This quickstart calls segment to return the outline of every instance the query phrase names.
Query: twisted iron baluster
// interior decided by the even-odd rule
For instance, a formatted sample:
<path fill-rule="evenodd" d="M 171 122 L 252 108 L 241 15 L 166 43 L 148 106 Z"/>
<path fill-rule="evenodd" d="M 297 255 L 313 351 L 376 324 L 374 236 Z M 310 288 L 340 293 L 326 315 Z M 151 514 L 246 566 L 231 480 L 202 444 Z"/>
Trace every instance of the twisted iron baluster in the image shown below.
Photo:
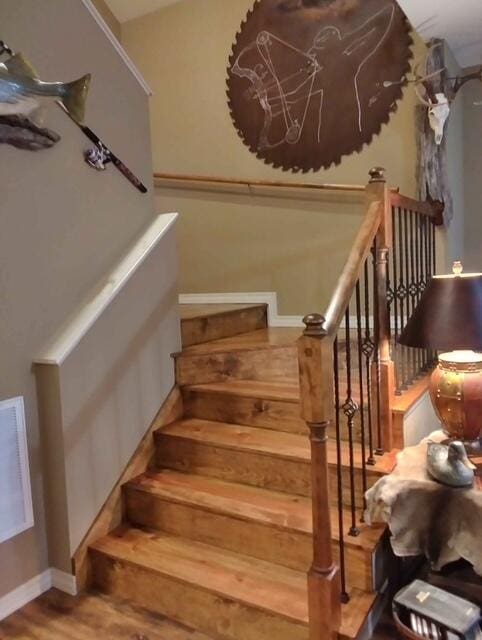
<path fill-rule="evenodd" d="M 366 501 L 365 496 L 367 489 L 366 450 L 365 421 L 364 387 L 363 376 L 362 345 L 363 340 L 362 336 L 361 315 L 361 301 L 360 280 L 356 285 L 356 306 L 357 328 L 358 365 L 359 383 L 359 392 L 360 396 L 359 405 L 361 433 L 362 478 L 363 500 L 363 511 L 361 521 L 364 522 L 364 512 L 366 508 Z"/>
<path fill-rule="evenodd" d="M 374 357 L 375 373 L 376 395 L 377 442 L 376 455 L 384 455 L 383 444 L 381 416 L 381 380 L 380 357 L 380 337 L 379 314 L 378 281 L 377 257 L 378 247 L 377 238 L 375 238 L 372 250 L 373 260 L 373 288 L 374 310 Z"/>
<path fill-rule="evenodd" d="M 359 536 L 359 530 L 356 525 L 356 505 L 355 482 L 354 451 L 354 440 L 353 436 L 354 426 L 354 420 L 359 408 L 357 403 L 354 399 L 352 393 L 351 349 L 350 322 L 350 312 L 348 307 L 345 314 L 345 332 L 346 354 L 347 380 L 347 387 L 346 400 L 342 408 L 347 420 L 349 447 L 349 462 L 351 525 L 348 535 L 355 536 Z"/>
<path fill-rule="evenodd" d="M 350 600 L 346 587 L 346 574 L 345 551 L 343 508 L 343 491 L 342 468 L 341 439 L 340 416 L 340 396 L 339 373 L 339 358 L 338 339 L 336 339 L 333 346 L 334 352 L 334 382 L 335 404 L 335 426 L 336 446 L 337 470 L 338 517 L 339 537 L 340 564 L 341 598 L 341 602 L 345 604 Z"/>
<path fill-rule="evenodd" d="M 369 456 L 367 460 L 367 465 L 374 466 L 376 462 L 374 455 L 373 432 L 372 394 L 371 385 L 372 381 L 371 372 L 371 359 L 374 349 L 374 344 L 371 337 L 370 326 L 370 294 L 369 273 L 368 258 L 364 266 L 364 300 L 365 322 L 365 338 L 362 346 L 362 350 L 365 357 L 367 396 L 367 407 L 369 450 Z"/>

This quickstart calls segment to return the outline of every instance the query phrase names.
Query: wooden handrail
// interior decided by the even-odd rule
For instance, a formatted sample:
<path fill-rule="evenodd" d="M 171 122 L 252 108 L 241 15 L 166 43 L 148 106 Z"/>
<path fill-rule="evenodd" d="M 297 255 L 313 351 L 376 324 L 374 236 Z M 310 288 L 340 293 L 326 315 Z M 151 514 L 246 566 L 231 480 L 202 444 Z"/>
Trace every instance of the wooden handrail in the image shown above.
<path fill-rule="evenodd" d="M 359 279 L 367 257 L 370 251 L 382 220 L 384 208 L 383 202 L 375 201 L 370 204 L 366 216 L 360 229 L 338 282 L 325 315 L 324 329 L 327 335 L 336 336 L 357 282 Z"/>
<path fill-rule="evenodd" d="M 305 182 L 274 181 L 252 180 L 248 180 L 211 176 L 190 175 L 163 173 L 155 172 L 154 177 L 155 183 L 169 182 L 173 182 L 181 184 L 185 186 L 210 186 L 223 185 L 237 187 L 260 188 L 301 189 L 315 191 L 339 191 L 363 193 L 366 187 L 362 185 L 326 184 L 321 184 Z"/>
<path fill-rule="evenodd" d="M 415 212 L 433 219 L 434 224 L 438 226 L 443 225 L 443 207 L 437 206 L 425 201 L 419 201 L 403 195 L 397 192 L 391 191 L 390 196 L 391 206 Z"/>

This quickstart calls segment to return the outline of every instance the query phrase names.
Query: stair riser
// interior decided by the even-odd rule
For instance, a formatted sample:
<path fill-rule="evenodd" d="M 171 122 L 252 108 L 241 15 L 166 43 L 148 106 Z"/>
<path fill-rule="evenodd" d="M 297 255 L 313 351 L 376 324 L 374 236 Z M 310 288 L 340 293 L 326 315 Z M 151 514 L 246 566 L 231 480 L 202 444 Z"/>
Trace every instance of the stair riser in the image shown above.
<path fill-rule="evenodd" d="M 156 437 L 157 447 L 157 462 L 160 467 L 188 473 L 198 474 L 238 483 L 304 496 L 309 496 L 311 492 L 311 465 L 309 461 L 296 460 L 250 451 L 228 449 L 205 443 L 175 437 L 158 433 Z M 361 506 L 363 502 L 361 469 L 354 469 L 355 493 L 357 504 Z M 348 468 L 342 467 L 342 476 L 344 491 L 344 504 L 350 506 L 350 476 Z M 329 466 L 332 501 L 335 505 L 337 501 L 336 491 L 337 481 L 336 466 Z M 368 487 L 372 486 L 380 476 L 368 470 Z"/>
<path fill-rule="evenodd" d="M 182 320 L 181 326 L 182 342 L 183 347 L 201 344 L 210 341 L 226 338 L 253 331 L 266 328 L 267 326 L 267 310 L 265 306 L 258 307 L 209 316 Z"/>
<path fill-rule="evenodd" d="M 236 351 L 193 355 L 183 354 L 176 357 L 176 382 L 180 386 L 221 382 L 233 379 L 258 380 L 270 380 L 283 379 L 287 377 L 294 378 L 298 375 L 297 351 L 295 346 L 268 349 Z"/>
<path fill-rule="evenodd" d="M 298 402 L 289 402 L 273 400 L 266 400 L 262 398 L 248 397 L 186 389 L 183 395 L 184 399 L 185 415 L 190 417 L 263 428 L 293 433 L 308 434 L 306 423 L 300 418 L 300 407 Z"/>
<path fill-rule="evenodd" d="M 134 524 L 163 531 L 178 536 L 191 539 L 285 566 L 292 569 L 307 572 L 313 558 L 312 535 L 213 512 L 196 506 L 175 503 L 146 492 L 129 487 L 124 491 L 127 517 Z M 374 590 L 375 581 L 372 575 L 372 554 L 360 548 L 346 546 L 345 551 L 348 585 L 368 591 Z M 333 547 L 334 558 L 338 563 L 339 555 L 339 544 L 334 540 Z"/>
<path fill-rule="evenodd" d="M 308 640 L 308 626 L 279 616 L 200 588 L 195 584 L 182 582 L 141 566 L 114 559 L 98 551 L 91 551 L 94 570 L 94 582 L 96 587 L 118 598 L 126 599 L 151 611 L 178 621 L 205 633 L 228 640 L 265 640 L 270 637 L 282 640 Z"/>
<path fill-rule="evenodd" d="M 186 417 L 210 420 L 300 434 L 308 434 L 306 423 L 300 418 L 300 403 L 293 401 L 283 401 L 211 392 L 207 390 L 185 389 L 183 393 L 185 413 Z M 355 416 L 353 436 L 355 442 L 361 442 L 361 426 L 360 415 Z M 341 437 L 344 441 L 349 439 L 348 425 L 345 417 L 341 414 Z M 333 425 L 329 430 L 330 436 L 335 437 L 335 429 Z M 368 416 L 365 410 L 366 425 L 368 425 Z"/>

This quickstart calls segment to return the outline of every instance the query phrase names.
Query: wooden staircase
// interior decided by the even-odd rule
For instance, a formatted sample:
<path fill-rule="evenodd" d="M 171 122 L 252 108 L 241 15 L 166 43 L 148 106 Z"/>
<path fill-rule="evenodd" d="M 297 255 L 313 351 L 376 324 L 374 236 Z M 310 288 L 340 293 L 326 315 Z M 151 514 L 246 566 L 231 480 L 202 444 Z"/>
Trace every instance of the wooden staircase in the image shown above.
<path fill-rule="evenodd" d="M 182 324 L 183 351 L 176 355 L 177 382 L 182 388 L 185 417 L 155 432 L 156 467 L 125 484 L 123 493 L 125 516 L 122 526 L 90 546 L 94 585 L 106 592 L 183 623 L 220 640 L 308 640 L 308 602 L 306 574 L 313 556 L 310 446 L 306 424 L 300 418 L 296 343 L 301 330 L 268 329 L 264 305 L 232 308 L 185 308 Z M 347 535 L 352 517 L 347 506 L 343 512 L 349 604 L 343 605 L 340 639 L 368 638 L 368 629 L 380 603 L 380 591 L 388 575 L 385 527 L 371 528 L 359 522 L 359 536 Z M 379 458 L 368 474 L 370 485 L 393 468 L 394 456 L 389 453 Z M 334 501 L 331 507 L 334 526 L 332 544 L 334 559 L 339 557 L 338 509 Z M 329 443 L 330 484 L 336 484 L 336 454 L 334 443 Z M 343 481 L 347 484 L 348 449 L 343 447 Z M 355 444 L 355 472 L 361 468 L 360 443 Z M 357 481 L 357 499 L 361 501 L 361 483 Z"/>

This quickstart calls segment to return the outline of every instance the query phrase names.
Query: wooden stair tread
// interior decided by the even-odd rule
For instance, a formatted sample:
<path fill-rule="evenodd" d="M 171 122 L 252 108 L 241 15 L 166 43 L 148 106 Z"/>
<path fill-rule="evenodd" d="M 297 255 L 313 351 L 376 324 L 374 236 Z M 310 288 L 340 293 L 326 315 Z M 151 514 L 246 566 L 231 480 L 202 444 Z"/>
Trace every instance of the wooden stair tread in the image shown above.
<path fill-rule="evenodd" d="M 242 397 L 255 397 L 270 400 L 293 402 L 299 402 L 300 397 L 299 386 L 299 381 L 288 379 L 281 381 L 275 381 L 239 380 L 234 379 L 225 382 L 190 385 L 185 388 L 187 390 L 216 393 L 228 395 L 234 395 Z"/>
<path fill-rule="evenodd" d="M 220 597 L 247 604 L 252 607 L 308 627 L 308 611 L 306 575 L 274 564 L 218 549 L 203 543 L 195 542 L 152 531 L 123 526 L 91 546 L 92 551 L 108 557 L 117 563 L 122 563 L 166 576 L 177 582 L 194 585 L 198 589 L 208 591 Z M 353 588 L 350 592 L 350 602 L 342 607 L 342 620 L 339 633 L 342 640 L 355 640 L 363 626 L 377 598 L 377 594 L 371 594 Z"/>
<path fill-rule="evenodd" d="M 299 380 L 287 377 L 282 378 L 284 379 L 266 380 L 233 379 L 221 382 L 207 383 L 188 385 L 184 388 L 189 391 L 214 393 L 249 398 L 258 398 L 266 400 L 294 403 L 299 403 L 300 397 Z M 355 401 L 359 401 L 359 393 L 357 372 L 354 372 L 353 380 L 352 397 Z M 340 391 L 342 394 L 346 387 L 346 372 L 340 371 L 339 376 Z"/>
<path fill-rule="evenodd" d="M 183 350 L 181 355 L 196 355 L 258 349 L 267 349 L 285 347 L 296 347 L 296 340 L 300 337 L 302 330 L 299 328 L 267 328 L 241 334 L 236 336 L 215 340 L 201 344 L 187 347 Z"/>
<path fill-rule="evenodd" d="M 192 418 L 176 422 L 155 432 L 155 437 L 163 437 L 167 436 L 186 439 L 200 443 L 228 449 L 244 450 L 282 458 L 304 462 L 310 462 L 311 458 L 309 441 L 306 436 L 292 433 L 274 431 L 265 429 Z M 395 451 L 377 457 L 375 466 L 367 468 L 370 473 L 383 474 L 391 472 L 395 463 Z M 337 465 L 336 444 L 334 440 L 329 439 L 327 449 L 329 465 Z M 353 448 L 355 468 L 362 468 L 361 447 L 359 443 L 354 443 Z M 342 465 L 349 466 L 349 450 L 347 444 L 342 441 Z"/>
<path fill-rule="evenodd" d="M 183 304 L 179 304 L 179 309 L 181 321 L 225 315 L 247 310 L 260 308 L 264 309 L 268 306 L 262 303 L 244 304 L 228 304 L 206 303 L 199 304 L 195 303 L 191 304 Z"/>
<path fill-rule="evenodd" d="M 192 474 L 185 474 L 169 470 L 163 470 L 155 472 L 148 472 L 127 483 L 126 487 L 152 494 L 160 498 L 179 503 L 186 504 L 228 516 L 257 522 L 280 528 L 308 534 L 312 534 L 312 499 L 220 480 L 214 478 Z M 384 534 L 385 527 L 370 527 L 359 523 L 360 536 L 354 537 L 347 534 L 351 524 L 350 511 L 344 508 L 344 517 L 345 545 L 362 549 L 372 552 Z M 333 524 L 333 539 L 339 541 L 338 520 L 338 510 L 332 505 L 331 510 L 331 520 Z"/>
<path fill-rule="evenodd" d="M 304 624 L 308 623 L 306 576 L 302 573 L 250 557 L 218 549 L 209 545 L 175 537 L 156 531 L 143 530 L 135 528 L 122 527 L 115 532 L 103 538 L 92 546 L 93 550 L 104 554 L 114 559 L 141 566 L 145 568 L 171 577 L 178 581 L 193 584 L 197 587 L 214 593 L 222 597 L 227 597 Z"/>
<path fill-rule="evenodd" d="M 355 640 L 358 636 L 377 598 L 377 594 L 372 594 L 353 588 L 350 592 L 350 601 L 346 605 L 342 605 L 342 619 L 339 634 L 342 640 Z"/>

